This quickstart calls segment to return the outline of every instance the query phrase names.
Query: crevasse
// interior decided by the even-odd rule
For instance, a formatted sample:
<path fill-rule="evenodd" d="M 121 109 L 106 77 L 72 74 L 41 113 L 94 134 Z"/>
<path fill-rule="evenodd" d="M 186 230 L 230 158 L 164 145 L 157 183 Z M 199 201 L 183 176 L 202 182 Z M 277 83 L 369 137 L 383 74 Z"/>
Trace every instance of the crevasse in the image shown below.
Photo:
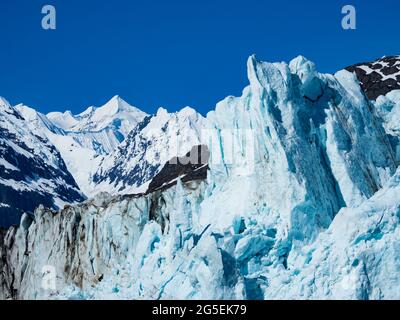
<path fill-rule="evenodd" d="M 345 70 L 332 75 L 318 73 L 314 64 L 303 57 L 298 57 L 288 64 L 259 62 L 253 55 L 248 61 L 249 86 L 244 89 L 242 97 L 229 97 L 219 103 L 207 116 L 207 127 L 217 133 L 207 143 L 211 153 L 207 180 L 182 183 L 180 179 L 169 189 L 138 196 L 110 196 L 103 193 L 83 204 L 67 207 L 57 213 L 41 208 L 36 209 L 34 222 L 24 215 L 20 228 L 12 228 L 0 237 L 1 249 L 6 258 L 1 264 L 3 297 L 24 298 L 68 298 L 99 299 L 103 298 L 192 299 L 324 299 L 384 299 L 399 298 L 400 248 L 398 244 L 400 211 L 400 174 L 395 151 L 387 133 L 392 127 L 374 111 L 374 106 L 364 95 L 355 76 Z M 42 288 L 42 267 L 52 265 L 57 275 L 56 287 L 50 290 Z"/>

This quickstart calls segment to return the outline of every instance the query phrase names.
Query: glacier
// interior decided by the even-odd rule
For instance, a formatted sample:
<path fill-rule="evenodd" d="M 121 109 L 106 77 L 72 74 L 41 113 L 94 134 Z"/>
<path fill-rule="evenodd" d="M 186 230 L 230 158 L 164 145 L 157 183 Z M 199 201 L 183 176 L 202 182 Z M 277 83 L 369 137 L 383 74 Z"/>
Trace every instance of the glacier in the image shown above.
<path fill-rule="evenodd" d="M 399 90 L 394 90 L 372 101 L 367 97 L 356 74 L 347 70 L 342 70 L 333 75 L 319 73 L 312 62 L 301 56 L 288 63 L 266 63 L 251 55 L 247 63 L 249 84 L 240 97 L 229 96 L 203 119 L 190 109 L 182 110 L 189 122 L 194 119 L 196 134 L 189 133 L 187 148 L 195 144 L 205 144 L 210 152 L 207 175 L 184 179 L 178 174 L 172 185 L 161 189 L 149 189 L 137 194 L 100 193 L 80 204 L 67 206 L 57 212 L 40 206 L 33 217 L 24 214 L 20 226 L 0 231 L 0 251 L 4 258 L 0 262 L 0 298 L 25 299 L 398 299 L 400 290 L 400 176 L 398 144 Z M 162 108 L 155 116 L 144 119 L 138 130 L 133 130 L 115 152 L 105 157 L 102 166 L 110 169 L 120 160 L 121 177 L 130 176 L 130 169 L 142 161 L 143 152 L 136 154 L 125 146 L 138 145 L 155 138 L 144 129 L 153 121 L 177 121 Z M 164 153 L 163 163 L 173 156 L 162 149 L 174 133 L 163 135 L 156 125 L 155 132 L 163 140 L 147 153 L 151 160 Z M 49 265 L 54 273 L 54 288 L 43 287 Z M 163 170 L 160 164 L 154 172 L 156 180 Z M 177 129 L 179 125 L 165 127 Z"/>

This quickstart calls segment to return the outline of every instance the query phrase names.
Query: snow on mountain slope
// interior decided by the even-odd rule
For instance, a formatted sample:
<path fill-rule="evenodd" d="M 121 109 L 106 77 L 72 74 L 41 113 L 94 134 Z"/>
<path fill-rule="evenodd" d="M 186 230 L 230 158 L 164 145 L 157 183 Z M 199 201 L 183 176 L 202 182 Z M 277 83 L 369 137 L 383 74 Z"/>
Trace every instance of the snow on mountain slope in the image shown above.
<path fill-rule="evenodd" d="M 53 132 L 55 134 L 63 135 L 64 131 L 53 123 L 43 114 L 23 104 L 19 104 L 13 107 L 22 115 L 22 117 L 26 120 L 30 126 L 40 132 L 47 131 Z"/>
<path fill-rule="evenodd" d="M 97 108 L 91 107 L 77 116 L 79 123 L 68 129 L 71 131 L 79 132 L 86 131 L 100 131 L 109 126 L 114 126 L 124 137 L 132 130 L 132 126 L 142 120 L 147 114 L 136 108 L 128 104 L 128 103 L 118 96 L 114 96 L 111 100 L 101 107 Z"/>
<path fill-rule="evenodd" d="M 48 131 L 47 136 L 60 153 L 67 166 L 68 170 L 73 176 L 81 191 L 88 197 L 91 195 L 92 190 L 90 185 L 91 175 L 96 169 L 98 167 L 102 157 L 97 154 L 94 150 L 83 146 L 73 137 L 67 135 L 58 135 Z"/>
<path fill-rule="evenodd" d="M 46 115 L 54 124 L 62 129 L 80 143 L 83 147 L 95 150 L 99 154 L 107 154 L 113 151 L 120 142 L 122 142 L 127 135 L 137 123 L 143 120 L 146 114 L 138 109 L 130 105 L 117 95 L 100 108 L 90 107 L 79 115 L 73 115 L 69 110 L 63 113 L 57 112 L 52 112 Z"/>
<path fill-rule="evenodd" d="M 78 124 L 79 122 L 69 110 L 68 110 L 63 113 L 59 112 L 51 112 L 46 115 L 49 120 L 58 127 L 64 130 L 67 130 L 73 126 Z"/>
<path fill-rule="evenodd" d="M 380 95 L 385 95 L 391 91 L 400 89 L 400 56 L 387 56 L 372 62 L 361 63 L 345 68 L 349 71 L 355 73 L 360 81 L 360 85 L 370 100 L 376 100 Z"/>
<path fill-rule="evenodd" d="M 99 192 L 104 191 L 114 193 L 134 193 L 146 191 L 147 185 L 167 161 L 173 157 L 185 155 L 193 146 L 200 143 L 201 128 L 204 127 L 205 119 L 190 108 L 184 108 L 180 112 L 172 114 L 161 108 L 156 115 L 143 118 L 146 114 L 129 105 L 116 95 L 105 105 L 98 109 L 91 107 L 75 117 L 69 112 L 63 113 L 51 113 L 47 116 L 21 104 L 16 107 L 35 130 L 52 143 L 61 154 L 69 170 L 80 188 L 86 196 L 93 196 Z M 127 136 L 126 140 L 119 144 Z"/>
<path fill-rule="evenodd" d="M 97 168 L 102 157 L 96 153 L 96 151 L 91 148 L 83 146 L 75 137 L 70 135 L 50 121 L 46 116 L 27 106 L 20 104 L 15 107 L 24 118 L 28 125 L 39 135 L 43 138 L 49 140 L 57 149 L 65 163 L 68 170 L 71 174 L 82 192 L 86 195 L 90 195 L 91 190 L 89 186 L 91 173 Z"/>
<path fill-rule="evenodd" d="M 400 75 L 400 56 L 389 56 L 370 62 L 357 64 L 346 68 L 349 71 L 354 73 L 360 82 L 360 85 L 367 97 L 373 101 L 374 107 L 377 114 L 381 119 L 386 132 L 393 147 L 396 152 L 398 162 L 400 162 Z"/>
<path fill-rule="evenodd" d="M 206 140 L 210 154 L 207 180 L 183 181 L 183 176 L 167 189 L 157 188 L 146 194 L 115 196 L 100 193 L 96 198 L 57 213 L 41 208 L 36 211 L 34 222 L 25 216 L 19 228 L 12 228 L 5 234 L 0 232 L 0 249 L 5 258 L 0 262 L 3 298 L 139 299 L 273 299 L 286 298 L 309 299 L 399 299 L 400 249 L 398 245 L 400 212 L 400 174 L 392 145 L 379 117 L 361 89 L 355 75 L 345 70 L 333 75 L 318 74 L 314 64 L 303 57 L 295 58 L 290 64 L 260 62 L 253 56 L 248 59 L 249 86 L 245 88 L 241 97 L 228 97 L 217 105 L 215 111 L 210 112 L 204 125 L 212 133 Z M 134 150 L 148 150 L 149 169 L 157 154 L 169 148 L 170 127 L 182 128 L 180 118 L 160 110 L 157 116 L 145 120 L 125 141 L 126 147 L 115 153 L 127 152 L 116 177 L 131 177 L 126 160 L 143 161 Z M 56 275 L 56 287 L 53 291 L 42 288 L 43 266 L 52 266 Z M 190 110 L 188 119 L 203 120 Z M 163 178 L 155 177 L 156 186 L 163 186 Z M 165 132 L 155 123 L 165 123 Z M 159 174 L 168 177 L 169 168 Z M 154 124 L 156 135 L 151 135 L 151 128 Z M 198 128 L 184 124 L 183 128 Z"/>
<path fill-rule="evenodd" d="M 24 105 L 15 106 L 32 125 L 36 126 L 43 136 L 50 140 L 61 154 L 69 170 L 73 176 L 81 190 L 88 196 L 92 195 L 94 189 L 90 186 L 91 176 L 96 170 L 103 156 L 113 151 L 127 135 L 147 114 L 130 105 L 118 96 L 115 96 L 103 106 L 98 108 L 90 107 L 79 115 L 73 115 L 69 110 L 63 113 L 57 112 L 50 113 L 46 116 Z"/>
<path fill-rule="evenodd" d="M 38 131 L 33 123 L 27 122 L 19 111 L 20 107 L 15 108 L 10 106 L 8 102 L 1 98 L 0 103 L 0 201 L 0 225 L 5 226 L 12 224 L 18 224 L 23 212 L 31 212 L 40 204 L 52 208 L 62 208 L 65 204 L 79 202 L 85 199 L 84 198 L 70 173 L 69 173 L 61 156 L 51 143 Z M 40 122 L 47 128 L 52 128 L 51 124 L 39 115 L 30 113 L 33 118 L 37 116 L 35 121 Z"/>
<path fill-rule="evenodd" d="M 117 148 L 114 152 L 102 159 L 99 167 L 93 176 L 92 188 L 97 192 L 102 190 L 113 194 L 120 193 L 136 193 L 146 191 L 147 185 L 150 181 L 161 169 L 164 164 L 170 159 L 177 156 L 183 156 L 195 145 L 201 144 L 201 131 L 205 126 L 205 119 L 193 109 L 187 107 L 176 113 L 168 113 L 165 109 L 160 108 L 156 115 L 147 117 L 132 130 L 127 137 Z"/>

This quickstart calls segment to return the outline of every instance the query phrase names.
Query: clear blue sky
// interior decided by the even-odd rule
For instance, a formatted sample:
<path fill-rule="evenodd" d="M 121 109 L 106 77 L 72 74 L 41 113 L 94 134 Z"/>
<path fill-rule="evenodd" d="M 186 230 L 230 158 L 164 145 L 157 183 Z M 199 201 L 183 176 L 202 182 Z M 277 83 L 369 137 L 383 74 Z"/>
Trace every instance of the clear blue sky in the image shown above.
<path fill-rule="evenodd" d="M 69 109 L 76 113 L 83 111 L 89 105 L 101 105 L 117 93 L 131 103 L 150 113 L 162 105 L 173 112 L 188 104 L 204 114 L 227 95 L 240 95 L 243 87 L 247 85 L 246 62 L 248 56 L 254 52 L 261 60 L 274 61 L 287 61 L 301 54 L 316 62 L 318 69 L 323 72 L 333 72 L 352 63 L 369 60 L 385 55 L 400 54 L 399 20 L 400 0 L 325 0 L 278 1 L 258 0 L 235 1 L 230 0 L 60 0 L 0 0 L 0 94 L 14 104 L 22 102 L 44 112 Z M 357 31 L 344 31 L 341 27 L 341 7 L 346 4 L 353 4 L 357 10 Z M 41 7 L 46 4 L 53 4 L 57 10 L 57 28 L 54 32 L 41 29 Z"/>

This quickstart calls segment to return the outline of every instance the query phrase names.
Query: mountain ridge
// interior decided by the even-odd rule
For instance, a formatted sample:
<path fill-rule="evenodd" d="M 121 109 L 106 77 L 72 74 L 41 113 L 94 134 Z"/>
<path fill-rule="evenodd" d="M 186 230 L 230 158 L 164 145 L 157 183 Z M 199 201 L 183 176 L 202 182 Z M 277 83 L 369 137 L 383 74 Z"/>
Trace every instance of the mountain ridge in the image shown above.
<path fill-rule="evenodd" d="M 160 107 L 156 115 L 144 117 L 116 149 L 99 160 L 98 182 L 107 182 L 103 191 L 110 190 L 110 180 L 117 191 L 99 193 L 84 202 L 55 211 L 41 206 L 35 211 L 35 216 L 23 215 L 20 226 L 0 232 L 0 298 L 25 299 L 350 299 L 399 299 L 400 285 L 398 235 L 400 231 L 400 165 L 398 118 L 400 114 L 400 90 L 393 89 L 373 100 L 368 93 L 370 83 L 373 93 L 377 83 L 373 72 L 359 73 L 357 67 L 332 74 L 319 73 L 314 63 L 301 56 L 289 62 L 268 63 L 251 56 L 247 61 L 248 83 L 240 97 L 230 96 L 219 102 L 205 119 L 194 110 L 187 107 L 172 115 Z M 55 290 L 42 288 L 43 265 L 50 265 L 57 274 Z M 204 145 L 208 149 L 207 163 L 185 164 L 185 159 Z M 175 149 L 173 139 L 180 133 L 184 141 L 181 156 Z M 132 194 L 129 186 L 141 183 L 145 191 Z M 18 118 L 12 109 L 4 108 L 8 116 Z M 212 134 L 205 139 L 200 133 L 204 130 Z"/>
<path fill-rule="evenodd" d="M 55 147 L 32 126 L 30 126 L 16 108 L 12 107 L 5 99 L 0 99 L 0 198 L 0 225 L 5 226 L 19 223 L 21 216 L 24 212 L 33 213 L 34 209 L 41 204 L 54 209 L 61 209 L 65 203 L 73 203 L 82 201 L 86 198 L 79 190 L 74 179 L 67 169 L 62 157 Z"/>
<path fill-rule="evenodd" d="M 318 73 L 314 63 L 300 56 L 287 63 L 268 63 L 251 56 L 247 62 L 249 83 L 240 97 L 227 97 L 208 113 L 203 128 L 213 132 L 209 140 L 192 133 L 187 145 L 199 141 L 208 147 L 209 155 L 205 172 L 185 181 L 187 175 L 203 168 L 202 164 L 185 166 L 167 164 L 161 167 L 144 194 L 101 194 L 80 204 L 68 206 L 58 212 L 41 207 L 36 210 L 34 221 L 23 215 L 20 227 L 12 227 L 5 234 L 0 232 L 0 250 L 4 259 L 0 260 L 1 297 L 17 299 L 295 299 L 397 299 L 400 291 L 399 272 L 400 251 L 397 244 L 400 227 L 400 160 L 395 152 L 398 124 L 390 121 L 399 114 L 399 90 L 393 90 L 376 100 L 370 100 L 355 71 L 340 70 L 335 75 Z M 168 154 L 170 139 L 185 124 L 201 124 L 192 127 L 202 129 L 203 119 L 189 109 L 184 109 L 185 120 L 160 108 L 156 115 L 144 118 L 109 158 L 110 168 L 119 167 L 121 171 L 118 176 L 124 178 L 134 176 L 127 170 L 144 163 L 141 157 L 148 152 L 150 161 L 158 153 Z M 55 290 L 42 289 L 42 265 L 51 265 L 57 274 Z M 148 142 L 157 144 L 153 150 Z M 133 167 L 126 161 L 132 159 Z"/>

